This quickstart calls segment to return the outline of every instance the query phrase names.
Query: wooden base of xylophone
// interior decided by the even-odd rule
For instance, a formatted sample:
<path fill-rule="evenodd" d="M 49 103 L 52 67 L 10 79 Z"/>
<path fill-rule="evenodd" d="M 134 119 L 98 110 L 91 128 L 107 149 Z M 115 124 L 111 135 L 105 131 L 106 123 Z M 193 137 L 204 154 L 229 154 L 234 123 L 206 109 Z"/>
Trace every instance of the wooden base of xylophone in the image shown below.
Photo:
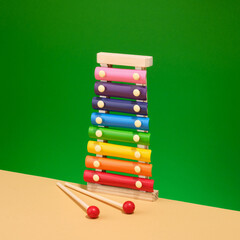
<path fill-rule="evenodd" d="M 87 190 L 94 192 L 104 193 L 114 195 L 120 196 L 137 199 L 151 201 L 156 201 L 158 198 L 158 190 L 154 190 L 153 192 L 145 192 L 137 190 L 124 188 L 118 187 L 109 186 L 92 183 L 87 183 Z"/>

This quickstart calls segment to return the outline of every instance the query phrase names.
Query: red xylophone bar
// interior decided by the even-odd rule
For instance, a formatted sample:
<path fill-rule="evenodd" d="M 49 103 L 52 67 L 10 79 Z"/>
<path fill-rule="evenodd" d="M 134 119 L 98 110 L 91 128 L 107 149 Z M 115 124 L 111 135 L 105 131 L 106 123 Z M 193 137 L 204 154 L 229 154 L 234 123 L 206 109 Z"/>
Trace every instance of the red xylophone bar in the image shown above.
<path fill-rule="evenodd" d="M 138 190 L 150 192 L 153 192 L 153 188 L 154 180 L 135 177 L 126 176 L 108 173 L 102 172 L 98 172 L 89 170 L 85 170 L 84 173 L 84 179 L 86 182 L 102 184 L 103 185 L 108 185 L 112 186 L 128 188 Z"/>

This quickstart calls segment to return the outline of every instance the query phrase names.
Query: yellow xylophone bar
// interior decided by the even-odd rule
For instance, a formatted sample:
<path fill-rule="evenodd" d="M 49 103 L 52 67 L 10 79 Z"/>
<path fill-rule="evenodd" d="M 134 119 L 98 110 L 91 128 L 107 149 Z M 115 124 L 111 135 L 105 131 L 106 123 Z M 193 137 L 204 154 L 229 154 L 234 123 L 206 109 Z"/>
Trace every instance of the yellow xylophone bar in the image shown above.
<path fill-rule="evenodd" d="M 151 152 L 152 151 L 148 149 L 144 149 L 133 147 L 131 147 L 120 145 L 106 143 L 93 141 L 89 141 L 87 147 L 88 152 L 91 153 L 100 155 L 104 155 L 122 158 L 125 158 L 140 161 L 146 162 L 150 162 Z"/>

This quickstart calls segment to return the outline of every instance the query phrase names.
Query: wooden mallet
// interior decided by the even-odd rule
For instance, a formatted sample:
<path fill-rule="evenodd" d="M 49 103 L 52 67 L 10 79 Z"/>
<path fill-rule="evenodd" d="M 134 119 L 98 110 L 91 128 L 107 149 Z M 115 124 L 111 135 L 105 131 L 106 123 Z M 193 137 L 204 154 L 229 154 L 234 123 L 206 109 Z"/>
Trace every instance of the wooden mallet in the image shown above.
<path fill-rule="evenodd" d="M 135 204 L 131 201 L 127 201 L 122 204 L 115 201 L 109 199 L 96 194 L 83 189 L 79 187 L 73 185 L 69 183 L 65 183 L 65 186 L 89 196 L 106 203 L 118 208 L 122 210 L 126 213 L 129 214 L 133 213 L 135 208 Z"/>
<path fill-rule="evenodd" d="M 69 196 L 79 204 L 86 210 L 87 214 L 89 217 L 90 218 L 96 218 L 98 217 L 100 212 L 98 207 L 94 206 L 89 206 L 83 201 L 74 194 L 67 188 L 60 183 L 57 183 L 57 186 L 62 190 Z"/>

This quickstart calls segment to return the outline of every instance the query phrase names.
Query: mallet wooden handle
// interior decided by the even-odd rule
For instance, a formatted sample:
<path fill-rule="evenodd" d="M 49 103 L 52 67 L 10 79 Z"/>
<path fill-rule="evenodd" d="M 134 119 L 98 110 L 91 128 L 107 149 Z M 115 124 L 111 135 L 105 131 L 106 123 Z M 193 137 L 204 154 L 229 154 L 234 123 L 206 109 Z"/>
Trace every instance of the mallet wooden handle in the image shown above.
<path fill-rule="evenodd" d="M 57 186 L 61 189 L 68 195 L 78 203 L 86 210 L 90 207 L 83 201 L 74 194 L 67 188 L 60 183 L 57 183 Z"/>
<path fill-rule="evenodd" d="M 62 190 L 69 196 L 78 203 L 86 210 L 87 214 L 90 218 L 96 218 L 98 217 L 100 212 L 98 208 L 99 207 L 93 206 L 89 206 L 83 201 L 75 195 L 68 189 L 60 183 L 57 183 L 57 186 Z"/>
<path fill-rule="evenodd" d="M 123 204 L 121 204 L 117 202 L 106 198 L 101 196 L 88 191 L 79 187 L 73 185 L 69 183 L 65 183 L 65 187 L 66 186 L 77 191 L 89 196 L 93 197 L 94 198 L 107 203 L 121 209 L 122 211 L 123 207 Z"/>

